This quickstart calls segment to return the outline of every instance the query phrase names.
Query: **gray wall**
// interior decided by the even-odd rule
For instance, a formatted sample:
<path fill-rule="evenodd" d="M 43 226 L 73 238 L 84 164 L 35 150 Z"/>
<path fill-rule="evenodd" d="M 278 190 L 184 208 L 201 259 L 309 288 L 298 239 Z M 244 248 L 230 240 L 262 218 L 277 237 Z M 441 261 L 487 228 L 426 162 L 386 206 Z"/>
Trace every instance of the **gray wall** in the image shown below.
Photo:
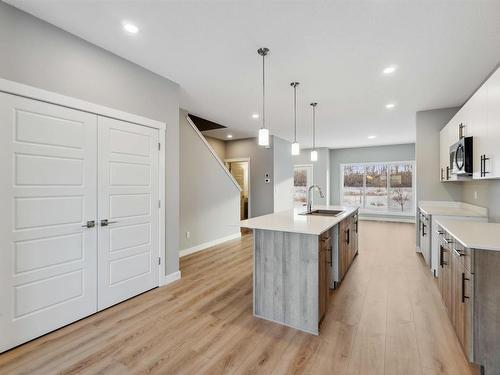
<path fill-rule="evenodd" d="M 254 217 L 272 213 L 274 208 L 273 183 L 273 148 L 265 148 L 257 144 L 257 138 L 250 138 L 246 139 L 236 140 L 226 142 L 226 159 L 241 158 L 250 158 L 250 209 L 249 216 Z M 266 172 L 270 175 L 271 183 L 265 183 L 265 176 Z"/>
<path fill-rule="evenodd" d="M 455 114 L 459 110 L 458 106 L 453 108 L 448 108 L 422 111 L 416 112 L 416 149 L 417 175 L 417 202 L 424 200 L 453 201 L 460 201 L 462 192 L 461 189 L 461 183 L 448 182 L 444 183 L 440 182 L 440 141 L 439 132 Z"/>
<path fill-rule="evenodd" d="M 293 208 L 293 157 L 291 154 L 291 143 L 283 139 L 273 135 L 274 178 L 273 180 L 274 184 L 274 212 L 285 211 Z"/>
<path fill-rule="evenodd" d="M 205 136 L 204 136 L 207 141 L 214 150 L 221 161 L 223 161 L 226 157 L 226 149 L 225 151 L 226 146 L 226 142 L 222 140 L 216 138 Z"/>
<path fill-rule="evenodd" d="M 340 204 L 340 183 L 341 179 L 340 172 L 340 165 L 348 163 L 378 162 L 403 161 L 415 160 L 415 144 L 403 144 L 399 145 L 395 145 L 355 148 L 341 149 L 330 149 L 330 178 L 331 194 L 330 198 L 332 204 Z"/>
<path fill-rule="evenodd" d="M 313 165 L 313 183 L 321 187 L 325 197 L 321 198 L 316 192 L 313 197 L 314 204 L 325 205 L 330 201 L 330 153 L 328 148 L 318 148 L 318 161 L 314 162 L 310 161 L 310 149 L 303 149 L 299 155 L 293 157 L 294 165 L 306 165 L 308 164 Z"/>
<path fill-rule="evenodd" d="M 179 127 L 178 88 L 177 84 L 102 49 L 0 1 L 0 77 L 135 114 L 140 115 L 167 123 L 166 148 L 166 241 L 166 274 L 178 271 L 179 225 Z"/>
<path fill-rule="evenodd" d="M 185 249 L 208 242 L 239 233 L 240 205 L 240 191 L 227 174 L 225 169 L 221 166 L 215 156 L 186 120 L 187 112 L 181 110 L 179 119 L 180 131 L 180 248 Z M 185 237 L 189 230 L 190 238 Z"/>

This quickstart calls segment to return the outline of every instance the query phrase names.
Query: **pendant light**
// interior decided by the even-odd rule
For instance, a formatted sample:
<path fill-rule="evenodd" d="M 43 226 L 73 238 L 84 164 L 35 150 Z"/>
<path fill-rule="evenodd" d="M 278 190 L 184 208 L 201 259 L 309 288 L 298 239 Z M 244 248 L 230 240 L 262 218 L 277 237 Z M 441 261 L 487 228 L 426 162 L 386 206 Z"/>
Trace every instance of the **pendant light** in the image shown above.
<path fill-rule="evenodd" d="M 314 102 L 310 104 L 312 107 L 313 113 L 312 111 L 313 124 L 312 131 L 313 133 L 312 138 L 313 144 L 310 156 L 310 160 L 313 161 L 317 161 L 318 159 L 318 154 L 316 149 L 315 148 L 315 132 L 316 112 L 316 107 L 318 103 Z"/>
<path fill-rule="evenodd" d="M 297 91 L 297 87 L 299 84 L 299 82 L 293 82 L 290 84 L 294 89 L 294 140 L 291 146 L 291 154 L 294 155 L 299 155 L 300 153 L 300 147 L 298 142 L 297 141 Z"/>
<path fill-rule="evenodd" d="M 261 146 L 269 146 L 269 130 L 265 126 L 265 57 L 269 52 L 268 48 L 263 47 L 258 49 L 258 53 L 262 58 L 262 125 L 259 130 L 258 137 L 258 144 Z"/>

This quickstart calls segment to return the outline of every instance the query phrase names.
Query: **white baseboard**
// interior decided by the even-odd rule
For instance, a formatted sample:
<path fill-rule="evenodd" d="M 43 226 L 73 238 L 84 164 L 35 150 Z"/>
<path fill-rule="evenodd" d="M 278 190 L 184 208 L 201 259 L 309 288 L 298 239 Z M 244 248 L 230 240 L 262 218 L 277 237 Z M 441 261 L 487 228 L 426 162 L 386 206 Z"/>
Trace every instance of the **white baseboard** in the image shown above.
<path fill-rule="evenodd" d="M 368 216 L 362 216 L 360 213 L 359 218 L 359 220 L 366 221 L 375 221 L 394 222 L 411 223 L 415 223 L 415 219 L 413 218 L 409 218 L 399 217 L 395 216 L 394 218 L 390 217 L 386 217 Z"/>
<path fill-rule="evenodd" d="M 181 271 L 177 271 L 163 277 L 162 278 L 160 282 L 160 286 L 164 286 L 169 284 L 181 278 Z"/>
<path fill-rule="evenodd" d="M 179 257 L 187 256 L 188 255 L 201 251 L 206 250 L 206 249 L 217 245 L 230 240 L 236 239 L 241 237 L 241 232 L 239 232 L 234 234 L 224 237 L 211 241 L 200 244 L 180 251 L 179 253 Z"/>

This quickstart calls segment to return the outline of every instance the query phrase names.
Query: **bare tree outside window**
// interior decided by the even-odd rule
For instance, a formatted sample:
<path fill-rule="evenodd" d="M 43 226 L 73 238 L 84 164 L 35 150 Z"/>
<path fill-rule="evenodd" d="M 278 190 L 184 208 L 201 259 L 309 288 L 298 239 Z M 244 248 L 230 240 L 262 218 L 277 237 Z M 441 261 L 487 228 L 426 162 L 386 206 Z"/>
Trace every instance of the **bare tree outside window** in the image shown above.
<path fill-rule="evenodd" d="M 401 208 L 401 212 L 404 212 L 405 205 L 410 201 L 410 197 L 408 193 L 406 192 L 401 188 L 397 188 L 392 190 L 392 194 L 391 198 L 394 202 L 396 204 L 400 206 Z"/>

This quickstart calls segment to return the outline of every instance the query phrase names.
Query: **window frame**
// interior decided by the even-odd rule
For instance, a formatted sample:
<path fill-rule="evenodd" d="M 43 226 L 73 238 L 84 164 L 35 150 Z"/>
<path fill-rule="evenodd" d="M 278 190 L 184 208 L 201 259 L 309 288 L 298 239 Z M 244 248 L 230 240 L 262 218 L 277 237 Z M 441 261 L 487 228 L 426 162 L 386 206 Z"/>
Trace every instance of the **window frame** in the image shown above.
<path fill-rule="evenodd" d="M 314 184 L 314 164 L 310 163 L 312 164 L 294 164 L 293 169 L 293 178 L 295 178 L 295 169 L 298 168 L 310 168 L 310 174 L 311 184 L 306 184 L 306 188 L 307 187 L 313 184 Z M 293 192 L 292 196 L 293 202 L 293 207 L 296 208 L 301 206 L 295 206 L 295 185 L 293 182 Z M 313 199 L 314 201 L 314 196 Z"/>
<path fill-rule="evenodd" d="M 385 215 L 404 216 L 414 216 L 416 209 L 416 164 L 415 160 L 404 160 L 402 161 L 385 161 L 340 163 L 340 204 L 344 206 L 344 170 L 346 166 L 360 166 L 364 167 L 363 178 L 363 205 L 358 207 L 361 213 Z M 412 168 L 412 204 L 407 211 L 389 211 L 390 203 L 390 170 L 392 165 L 396 165 L 399 164 L 411 164 Z M 366 167 L 371 165 L 385 165 L 387 174 L 386 178 L 387 200 L 387 209 L 383 211 L 367 208 L 366 205 L 367 200 L 366 195 L 367 188 L 366 183 Z"/>

